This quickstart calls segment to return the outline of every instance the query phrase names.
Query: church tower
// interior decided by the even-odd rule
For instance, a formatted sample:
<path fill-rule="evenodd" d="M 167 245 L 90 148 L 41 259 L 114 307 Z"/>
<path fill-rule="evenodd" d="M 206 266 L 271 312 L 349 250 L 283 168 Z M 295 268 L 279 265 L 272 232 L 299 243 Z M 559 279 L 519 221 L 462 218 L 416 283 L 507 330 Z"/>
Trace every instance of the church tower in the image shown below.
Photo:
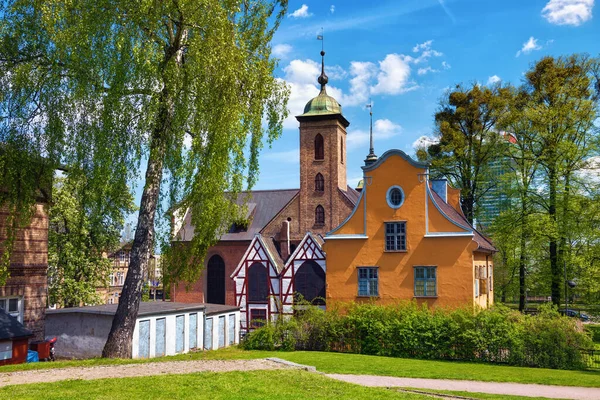
<path fill-rule="evenodd" d="M 348 214 L 347 200 L 343 200 L 348 190 L 346 178 L 346 129 L 350 124 L 342 114 L 342 107 L 335 99 L 327 94 L 326 89 L 328 79 L 324 69 L 324 58 L 325 52 L 321 50 L 322 62 L 322 70 L 317 82 L 322 86 L 319 95 L 308 102 L 305 107 L 302 115 L 296 117 L 300 124 L 299 128 L 300 146 L 300 210 L 300 231 L 324 234 L 339 225 Z"/>

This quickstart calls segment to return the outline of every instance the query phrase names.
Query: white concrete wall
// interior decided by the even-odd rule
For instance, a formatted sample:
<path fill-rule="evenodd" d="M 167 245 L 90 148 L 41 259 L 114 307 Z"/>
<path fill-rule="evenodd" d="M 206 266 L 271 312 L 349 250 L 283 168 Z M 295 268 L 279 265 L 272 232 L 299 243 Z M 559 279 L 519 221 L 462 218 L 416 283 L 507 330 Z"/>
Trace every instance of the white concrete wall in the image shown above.
<path fill-rule="evenodd" d="M 134 331 L 132 345 L 132 358 L 139 358 L 139 321 L 150 320 L 150 341 L 149 358 L 155 357 L 156 343 L 156 320 L 162 318 L 166 318 L 166 340 L 165 355 L 176 355 L 176 317 L 180 315 L 184 315 L 184 349 L 180 354 L 186 353 L 190 351 L 189 335 L 190 323 L 190 314 L 197 313 L 197 349 L 202 349 L 204 341 L 204 320 L 205 316 L 203 310 L 195 311 L 178 312 L 170 314 L 164 314 L 153 316 L 138 317 Z M 205 318 L 213 318 L 212 349 L 219 349 L 219 316 L 225 316 L 225 347 L 229 347 L 229 315 L 235 315 L 235 333 L 234 344 L 239 344 L 240 324 L 240 311 L 230 311 L 225 313 L 213 314 Z"/>

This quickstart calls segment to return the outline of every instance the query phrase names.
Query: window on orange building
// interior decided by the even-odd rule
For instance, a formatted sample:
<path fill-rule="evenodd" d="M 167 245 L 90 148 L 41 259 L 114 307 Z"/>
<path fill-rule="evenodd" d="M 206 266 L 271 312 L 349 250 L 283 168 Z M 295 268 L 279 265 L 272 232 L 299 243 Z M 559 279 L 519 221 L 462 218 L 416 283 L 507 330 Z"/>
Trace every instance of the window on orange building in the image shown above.
<path fill-rule="evenodd" d="M 437 296 L 437 276 L 436 267 L 432 266 L 418 266 L 414 268 L 414 297 L 433 297 Z"/>
<path fill-rule="evenodd" d="M 406 222 L 402 221 L 403 222 L 391 222 L 385 223 L 386 234 L 385 235 L 386 240 L 385 251 L 405 251 L 407 248 L 406 243 Z"/>
<path fill-rule="evenodd" d="M 370 296 L 375 297 L 379 295 L 378 288 L 378 267 L 358 267 L 358 296 Z"/>

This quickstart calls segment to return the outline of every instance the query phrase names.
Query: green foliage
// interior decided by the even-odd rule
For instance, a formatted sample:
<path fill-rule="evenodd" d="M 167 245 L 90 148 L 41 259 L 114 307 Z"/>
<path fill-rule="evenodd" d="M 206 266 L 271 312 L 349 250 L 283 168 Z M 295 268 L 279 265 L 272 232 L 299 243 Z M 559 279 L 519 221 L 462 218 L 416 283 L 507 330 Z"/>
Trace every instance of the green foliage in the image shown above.
<path fill-rule="evenodd" d="M 456 187 L 461 189 L 461 207 L 468 220 L 472 222 L 475 217 L 475 205 L 483 195 L 493 187 L 495 183 L 488 180 L 490 163 L 498 159 L 500 154 L 499 150 L 503 144 L 503 138 L 495 132 L 495 126 L 507 111 L 507 102 L 510 96 L 510 90 L 500 86 L 486 87 L 475 83 L 467 87 L 459 85 L 445 94 L 435 115 L 435 132 L 438 142 L 425 149 L 419 149 L 417 155 L 423 161 L 430 161 L 432 174 L 445 177 Z"/>
<path fill-rule="evenodd" d="M 551 294 L 554 304 L 562 303 L 564 293 L 565 267 L 568 280 L 576 280 L 578 284 L 577 293 L 591 303 L 598 300 L 597 276 L 600 267 L 598 229 L 600 225 L 598 199 L 599 182 L 594 177 L 594 156 L 598 155 L 600 139 L 596 122 L 598 114 L 598 75 L 600 60 L 583 56 L 544 57 L 526 73 L 526 80 L 521 87 L 513 89 L 508 114 L 498 122 L 498 128 L 511 132 L 516 140 L 501 155 L 509 160 L 505 175 L 499 179 L 508 182 L 504 194 L 511 198 L 512 206 L 495 221 L 490 232 L 500 251 L 496 258 L 497 277 L 501 277 L 501 291 L 503 295 L 519 292 L 521 309 L 524 305 L 526 292 L 545 295 Z M 519 280 L 515 279 L 518 270 Z"/>
<path fill-rule="evenodd" d="M 281 319 L 250 332 L 242 343 L 243 348 L 259 350 L 290 350 L 293 345 L 296 350 L 334 351 L 393 357 L 494 362 L 513 365 L 563 369 L 580 369 L 586 366 L 579 349 L 592 347 L 588 336 L 579 329 L 573 319 L 559 316 L 555 309 L 547 308 L 538 316 L 526 316 L 501 306 L 477 312 L 466 310 L 427 309 L 412 302 L 385 306 L 373 304 L 348 304 L 342 309 L 325 312 L 317 307 L 303 305 L 293 318 Z"/>
<path fill-rule="evenodd" d="M 141 300 L 144 302 L 146 302 L 150 301 L 150 288 L 148 282 L 146 281 L 143 286 L 142 291 L 142 296 Z"/>
<path fill-rule="evenodd" d="M 115 248 L 119 244 L 120 233 L 124 220 L 124 214 L 131 209 L 132 205 L 112 214 L 97 215 L 98 209 L 86 208 L 83 200 L 89 188 L 82 182 L 62 178 L 55 180 L 53 191 L 53 202 L 51 207 L 48 237 L 49 277 L 49 302 L 64 307 L 98 304 L 101 300 L 95 289 L 107 287 L 112 261 L 102 255 Z"/>

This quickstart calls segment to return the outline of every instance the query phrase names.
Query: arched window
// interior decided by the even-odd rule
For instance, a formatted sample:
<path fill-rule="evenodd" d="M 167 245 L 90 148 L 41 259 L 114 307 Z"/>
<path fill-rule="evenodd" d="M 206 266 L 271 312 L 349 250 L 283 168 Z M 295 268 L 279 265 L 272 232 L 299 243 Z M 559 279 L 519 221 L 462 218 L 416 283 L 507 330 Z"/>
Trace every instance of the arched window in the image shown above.
<path fill-rule="evenodd" d="M 323 225 L 325 222 L 325 213 L 324 208 L 320 205 L 319 204 L 316 208 L 315 213 L 315 224 L 319 225 Z"/>
<path fill-rule="evenodd" d="M 213 255 L 209 260 L 207 266 L 207 291 L 206 302 L 214 304 L 225 304 L 225 264 L 223 259 L 218 255 Z"/>
<path fill-rule="evenodd" d="M 317 298 L 321 298 L 314 302 L 316 304 L 324 304 L 325 292 L 325 273 L 319 264 L 312 260 L 305 261 L 296 272 L 294 276 L 294 291 L 302 296 L 306 300 L 312 302 Z"/>
<path fill-rule="evenodd" d="M 315 138 L 315 159 L 318 160 L 323 160 L 324 158 L 324 142 L 323 137 L 321 134 L 317 134 Z"/>
<path fill-rule="evenodd" d="M 323 192 L 324 190 L 324 179 L 322 174 L 320 173 L 318 173 L 315 177 L 315 191 L 319 192 Z"/>
<path fill-rule="evenodd" d="M 266 267 L 262 264 L 257 262 L 257 263 L 252 264 L 248 270 L 248 301 L 253 302 L 267 302 L 269 293 L 268 278 L 268 272 Z"/>
<path fill-rule="evenodd" d="M 340 158 L 342 165 L 344 162 L 344 147 L 343 138 L 340 138 Z"/>

